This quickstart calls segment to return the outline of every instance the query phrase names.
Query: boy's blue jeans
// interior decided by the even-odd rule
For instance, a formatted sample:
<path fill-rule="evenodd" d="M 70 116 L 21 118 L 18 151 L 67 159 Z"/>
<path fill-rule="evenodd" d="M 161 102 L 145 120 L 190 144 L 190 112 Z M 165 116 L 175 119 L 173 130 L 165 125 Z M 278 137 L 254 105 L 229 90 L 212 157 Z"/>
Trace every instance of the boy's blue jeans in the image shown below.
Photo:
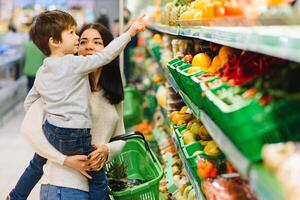
<path fill-rule="evenodd" d="M 91 144 L 91 137 L 89 129 L 81 129 L 63 128 L 57 127 L 51 124 L 46 121 L 43 125 L 43 130 L 46 137 L 51 144 L 58 150 L 62 153 L 66 155 L 87 155 L 94 150 Z M 39 155 L 35 154 L 29 165 L 19 180 L 15 188 L 11 191 L 10 196 L 11 200 L 22 200 L 27 198 L 35 185 L 39 180 L 43 173 L 43 166 L 47 160 Z M 103 170 L 99 172 L 89 172 L 93 179 L 89 181 L 89 196 L 90 200 L 104 200 L 109 199 L 108 192 L 108 183 L 107 178 Z"/>

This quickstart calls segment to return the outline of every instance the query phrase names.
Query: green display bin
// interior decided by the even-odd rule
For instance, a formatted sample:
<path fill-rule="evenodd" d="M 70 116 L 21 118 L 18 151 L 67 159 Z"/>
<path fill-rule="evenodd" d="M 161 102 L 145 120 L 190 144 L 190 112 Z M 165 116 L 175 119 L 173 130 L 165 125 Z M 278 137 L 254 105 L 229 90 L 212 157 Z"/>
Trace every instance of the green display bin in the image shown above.
<path fill-rule="evenodd" d="M 211 109 L 215 120 L 218 125 L 229 138 L 235 145 L 249 160 L 254 162 L 261 160 L 261 150 L 264 144 L 269 143 L 276 143 L 284 140 L 279 130 L 279 124 L 275 122 L 272 113 L 272 109 L 268 107 L 261 106 L 255 98 L 239 102 L 236 104 L 229 105 L 225 103 L 222 99 L 226 98 L 226 96 L 232 95 L 224 93 L 221 97 L 217 95 L 217 91 L 221 89 L 229 89 L 229 86 L 223 85 L 219 87 L 211 90 L 206 90 L 206 95 L 209 100 Z"/>
<path fill-rule="evenodd" d="M 174 59 L 167 63 L 167 67 L 169 70 L 169 71 L 174 79 L 175 80 L 174 76 L 175 77 L 176 75 L 175 74 L 177 73 L 176 68 L 185 64 L 187 63 L 178 58 L 174 58 Z"/>
<path fill-rule="evenodd" d="M 178 140 L 182 137 L 180 133 L 184 130 L 185 130 L 187 125 L 184 125 L 180 126 L 173 126 L 174 132 L 175 135 L 178 141 L 180 141 Z"/>
<path fill-rule="evenodd" d="M 124 98 L 125 96 L 124 103 L 124 123 L 126 128 L 132 127 L 133 126 L 139 123 L 143 120 L 143 113 L 144 111 L 142 105 L 142 97 L 138 90 L 132 87 L 126 87 L 124 90 Z"/>
<path fill-rule="evenodd" d="M 130 188 L 125 189 L 121 191 L 115 192 L 111 192 L 115 200 L 159 200 L 159 183 L 163 176 L 163 170 L 157 158 L 154 155 L 154 161 L 152 158 L 149 151 L 146 150 L 144 143 L 139 140 L 135 139 L 126 140 L 126 144 L 122 151 L 122 153 L 111 161 L 112 162 L 107 163 L 106 167 L 108 170 L 113 162 L 117 162 L 119 164 L 125 162 L 128 178 L 132 179 L 136 179 L 147 180 L 147 182 L 137 186 Z"/>
<path fill-rule="evenodd" d="M 205 148 L 198 142 L 194 142 L 190 144 L 185 146 L 184 147 L 182 150 L 184 155 L 191 170 L 192 174 L 199 184 L 201 183 L 200 177 L 197 174 L 197 155 L 192 155 L 197 151 L 201 151 Z"/>
<path fill-rule="evenodd" d="M 181 73 L 182 71 L 187 69 L 191 67 L 192 65 L 188 63 L 183 65 L 182 65 L 176 68 L 175 78 L 174 76 L 174 78 L 177 84 L 181 90 L 184 90 L 184 82 L 181 81 Z"/>
<path fill-rule="evenodd" d="M 196 91 L 193 89 L 197 87 L 197 84 L 199 89 L 199 85 L 192 80 L 193 75 L 194 76 L 198 76 L 207 73 L 202 71 L 201 71 L 193 73 L 194 74 L 188 74 L 187 72 L 189 69 L 190 68 L 181 71 L 181 73 L 180 78 L 183 86 L 183 90 L 188 97 L 197 105 L 201 105 L 201 93 L 198 91 L 200 90 Z M 200 108 L 203 109 L 202 105 Z"/>

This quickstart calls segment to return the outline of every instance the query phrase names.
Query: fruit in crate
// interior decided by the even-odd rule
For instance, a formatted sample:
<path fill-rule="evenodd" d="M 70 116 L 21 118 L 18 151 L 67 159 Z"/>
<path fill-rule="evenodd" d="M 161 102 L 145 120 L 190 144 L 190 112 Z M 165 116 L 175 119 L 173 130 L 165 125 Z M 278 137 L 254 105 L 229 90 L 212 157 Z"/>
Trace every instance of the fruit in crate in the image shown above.
<path fill-rule="evenodd" d="M 205 5 L 207 1 L 205 0 L 197 0 L 191 3 L 191 8 L 198 10 L 202 10 Z"/>
<path fill-rule="evenodd" d="M 192 66 L 196 67 L 196 66 L 201 68 L 203 71 L 207 71 L 211 64 L 211 60 L 209 56 L 205 53 L 200 53 L 196 54 L 193 58 L 192 62 Z"/>
<path fill-rule="evenodd" d="M 224 4 L 225 8 L 225 15 L 228 16 L 235 16 L 235 17 L 239 16 L 243 16 L 244 13 L 243 12 L 241 8 L 235 3 L 229 2 L 227 2 Z"/>
<path fill-rule="evenodd" d="M 188 108 L 187 106 L 183 106 L 180 110 L 179 113 L 181 114 L 185 114 L 187 112 Z"/>
<path fill-rule="evenodd" d="M 193 189 L 189 192 L 187 200 L 197 200 L 195 190 Z"/>
<path fill-rule="evenodd" d="M 201 126 L 200 122 L 196 122 L 192 124 L 190 128 L 190 131 L 194 134 L 198 134 L 201 132 L 199 131 Z"/>
<path fill-rule="evenodd" d="M 201 127 L 200 125 L 199 132 L 199 133 L 201 140 L 210 140 L 211 138 L 207 130 L 203 124 Z"/>
<path fill-rule="evenodd" d="M 188 131 L 184 132 L 183 137 L 183 141 L 185 145 L 187 145 L 191 143 L 196 141 L 196 135 L 187 130 Z"/>
<path fill-rule="evenodd" d="M 222 66 L 221 58 L 220 60 L 219 56 L 215 56 L 212 62 L 211 66 L 210 66 L 208 71 L 211 73 L 215 73 L 216 72 L 224 66 L 223 64 Z"/>
<path fill-rule="evenodd" d="M 193 115 L 189 113 L 186 113 L 187 109 L 188 109 L 187 106 L 183 106 L 180 111 L 173 111 L 169 116 L 170 121 L 177 126 L 183 125 L 188 123 L 193 117 Z"/>
<path fill-rule="evenodd" d="M 205 178 L 214 178 L 218 176 L 218 172 L 217 169 L 216 169 L 211 161 L 203 159 L 204 158 L 198 158 L 197 161 L 197 173 L 200 177 Z"/>
<path fill-rule="evenodd" d="M 220 50 L 219 49 L 218 59 L 219 57 L 220 66 L 222 67 L 227 64 L 229 59 L 233 54 L 233 49 L 229 47 L 225 46 L 222 46 Z"/>
<path fill-rule="evenodd" d="M 193 58 L 193 56 L 189 54 L 187 55 L 185 55 L 183 59 L 184 59 L 185 62 L 191 63 Z"/>
<path fill-rule="evenodd" d="M 211 156 L 216 156 L 220 154 L 221 152 L 218 146 L 215 142 L 215 141 L 212 140 L 208 142 L 204 148 L 204 150 L 203 150 L 206 155 Z"/>
<path fill-rule="evenodd" d="M 183 195 L 184 199 L 188 199 L 188 196 L 190 192 L 193 188 L 191 185 L 187 187 L 186 187 L 183 193 Z"/>

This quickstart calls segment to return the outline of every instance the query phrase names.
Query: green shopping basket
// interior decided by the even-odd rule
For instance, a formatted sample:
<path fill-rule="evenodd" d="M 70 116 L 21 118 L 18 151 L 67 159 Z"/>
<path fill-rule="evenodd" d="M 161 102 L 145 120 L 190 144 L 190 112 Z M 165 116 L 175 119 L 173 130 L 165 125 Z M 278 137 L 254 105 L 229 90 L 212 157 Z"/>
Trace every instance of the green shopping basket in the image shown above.
<path fill-rule="evenodd" d="M 111 191 L 111 195 L 113 196 L 115 200 L 159 200 L 159 183 L 163 176 L 163 170 L 156 156 L 152 152 L 142 133 L 138 132 L 134 132 L 134 133 L 126 135 L 118 136 L 111 139 L 111 141 L 120 140 L 126 140 L 126 144 L 122 151 L 120 155 L 116 157 L 110 162 L 106 164 L 106 169 L 109 170 L 113 163 L 116 162 L 120 165 L 123 161 L 125 163 L 127 175 L 129 179 L 134 179 L 147 180 L 147 182 L 131 188 L 127 188 L 121 191 Z"/>

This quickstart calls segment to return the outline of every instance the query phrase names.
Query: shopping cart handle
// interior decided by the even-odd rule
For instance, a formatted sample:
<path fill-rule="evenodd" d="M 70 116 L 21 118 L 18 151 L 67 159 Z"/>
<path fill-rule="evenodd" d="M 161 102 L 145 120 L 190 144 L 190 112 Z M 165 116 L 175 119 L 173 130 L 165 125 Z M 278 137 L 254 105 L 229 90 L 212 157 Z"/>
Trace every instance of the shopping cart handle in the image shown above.
<path fill-rule="evenodd" d="M 110 143 L 111 142 L 119 140 L 127 140 L 135 138 L 143 140 L 143 141 L 145 145 L 146 150 L 148 150 L 149 151 L 154 162 L 156 162 L 156 161 L 150 148 L 147 141 L 146 140 L 144 136 L 141 132 L 137 131 L 134 131 L 134 132 L 127 134 L 116 136 L 110 139 Z"/>

